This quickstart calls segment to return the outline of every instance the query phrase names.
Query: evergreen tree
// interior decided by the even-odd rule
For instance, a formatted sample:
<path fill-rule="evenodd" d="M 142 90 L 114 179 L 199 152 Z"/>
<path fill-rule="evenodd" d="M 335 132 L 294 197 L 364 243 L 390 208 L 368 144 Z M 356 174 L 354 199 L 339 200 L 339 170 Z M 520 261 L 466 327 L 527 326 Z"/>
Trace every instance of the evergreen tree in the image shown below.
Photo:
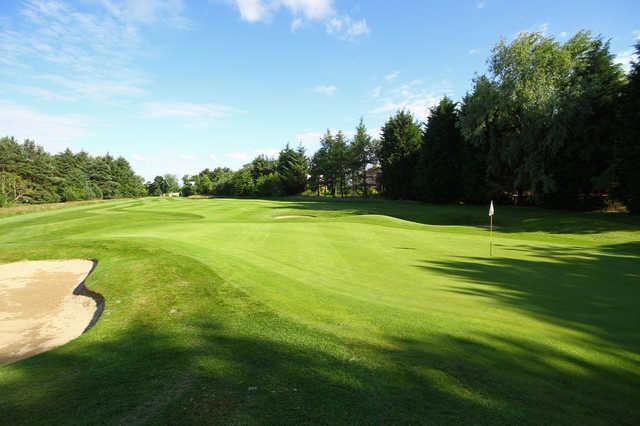
<path fill-rule="evenodd" d="M 430 109 L 430 115 L 425 127 L 421 149 L 416 188 L 420 199 L 428 201 L 441 202 L 449 202 L 461 200 L 463 190 L 461 177 L 464 158 L 463 148 L 464 140 L 458 126 L 458 113 L 455 102 L 445 96 L 438 105 Z"/>
<path fill-rule="evenodd" d="M 624 91 L 624 95 L 621 105 L 622 124 L 619 128 L 621 145 L 617 154 L 619 167 L 620 183 L 618 193 L 632 213 L 640 214 L 640 61 L 636 60 L 632 65 L 628 78 L 628 83 Z M 635 45 L 636 54 L 640 56 L 640 42 Z"/>
<path fill-rule="evenodd" d="M 378 156 L 382 169 L 382 175 L 383 189 L 386 196 L 396 199 L 416 199 L 416 193 L 414 185 L 416 167 L 422 138 L 419 125 L 408 111 L 403 110 L 398 112 L 386 122 L 382 130 L 381 142 Z"/>
<path fill-rule="evenodd" d="M 305 155 L 304 149 L 301 145 L 297 150 L 292 149 L 288 144 L 279 154 L 277 171 L 282 184 L 283 192 L 287 195 L 293 195 L 302 193 L 306 189 L 308 169 L 308 161 Z"/>
<path fill-rule="evenodd" d="M 367 130 L 362 119 L 360 119 L 353 141 L 350 147 L 351 160 L 350 167 L 353 172 L 353 187 L 356 188 L 359 186 L 364 198 L 368 197 L 368 188 L 366 180 L 366 174 L 367 166 L 372 164 L 376 161 L 375 157 L 374 146 L 372 142 L 372 138 L 367 134 Z"/>

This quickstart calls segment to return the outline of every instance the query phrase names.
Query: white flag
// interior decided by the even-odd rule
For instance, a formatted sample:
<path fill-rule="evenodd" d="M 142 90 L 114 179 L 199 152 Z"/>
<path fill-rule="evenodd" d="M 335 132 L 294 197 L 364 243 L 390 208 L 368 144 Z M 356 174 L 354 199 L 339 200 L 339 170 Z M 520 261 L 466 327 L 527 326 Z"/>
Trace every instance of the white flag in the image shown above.
<path fill-rule="evenodd" d="M 491 200 L 489 211 L 489 216 L 493 216 L 494 214 L 494 208 L 493 203 Z"/>

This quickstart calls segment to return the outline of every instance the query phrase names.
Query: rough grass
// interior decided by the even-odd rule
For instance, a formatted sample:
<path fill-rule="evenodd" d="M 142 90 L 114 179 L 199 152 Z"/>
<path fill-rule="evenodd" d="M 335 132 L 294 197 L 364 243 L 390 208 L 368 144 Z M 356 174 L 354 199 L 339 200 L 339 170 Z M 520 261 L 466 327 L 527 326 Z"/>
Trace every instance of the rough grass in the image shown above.
<path fill-rule="evenodd" d="M 377 201 L 310 201 L 145 199 L 90 204 L 0 218 L 0 262 L 30 259 L 85 257 L 100 260 L 86 284 L 106 297 L 106 310 L 94 328 L 77 340 L 50 352 L 0 368 L 0 424 L 133 423 L 317 424 L 640 424 L 640 222 L 622 214 L 579 214 L 531 209 L 497 208 L 494 256 L 489 258 L 486 208 Z M 314 215 L 303 220 L 276 216 Z"/>

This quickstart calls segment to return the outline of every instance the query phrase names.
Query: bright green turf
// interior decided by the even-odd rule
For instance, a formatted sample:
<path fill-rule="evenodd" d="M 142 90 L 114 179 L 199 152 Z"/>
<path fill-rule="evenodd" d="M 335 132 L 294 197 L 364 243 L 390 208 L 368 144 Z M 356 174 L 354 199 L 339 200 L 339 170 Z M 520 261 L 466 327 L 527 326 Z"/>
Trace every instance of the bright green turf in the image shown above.
<path fill-rule="evenodd" d="M 73 342 L 47 353 L 0 368 L 0 424 L 33 423 L 152 423 L 291 424 L 452 423 L 499 424 L 640 424 L 640 221 L 620 215 L 562 213 L 535 209 L 497 208 L 494 257 L 488 258 L 488 230 L 473 226 L 487 223 L 486 207 L 435 206 L 397 202 L 144 199 L 85 205 L 0 217 L 0 262 L 52 258 L 96 258 L 100 263 L 86 284 L 106 297 L 106 310 L 95 328 Z M 274 220 L 275 216 L 294 214 L 316 217 Z"/>

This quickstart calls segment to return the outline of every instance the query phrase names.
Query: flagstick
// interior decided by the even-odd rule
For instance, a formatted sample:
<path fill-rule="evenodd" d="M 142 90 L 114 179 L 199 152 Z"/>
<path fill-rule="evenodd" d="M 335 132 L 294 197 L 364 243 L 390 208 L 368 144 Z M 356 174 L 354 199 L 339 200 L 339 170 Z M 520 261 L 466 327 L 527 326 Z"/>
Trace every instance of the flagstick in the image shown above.
<path fill-rule="evenodd" d="M 490 256 L 492 256 L 492 218 L 493 216 L 491 214 L 490 219 Z"/>

